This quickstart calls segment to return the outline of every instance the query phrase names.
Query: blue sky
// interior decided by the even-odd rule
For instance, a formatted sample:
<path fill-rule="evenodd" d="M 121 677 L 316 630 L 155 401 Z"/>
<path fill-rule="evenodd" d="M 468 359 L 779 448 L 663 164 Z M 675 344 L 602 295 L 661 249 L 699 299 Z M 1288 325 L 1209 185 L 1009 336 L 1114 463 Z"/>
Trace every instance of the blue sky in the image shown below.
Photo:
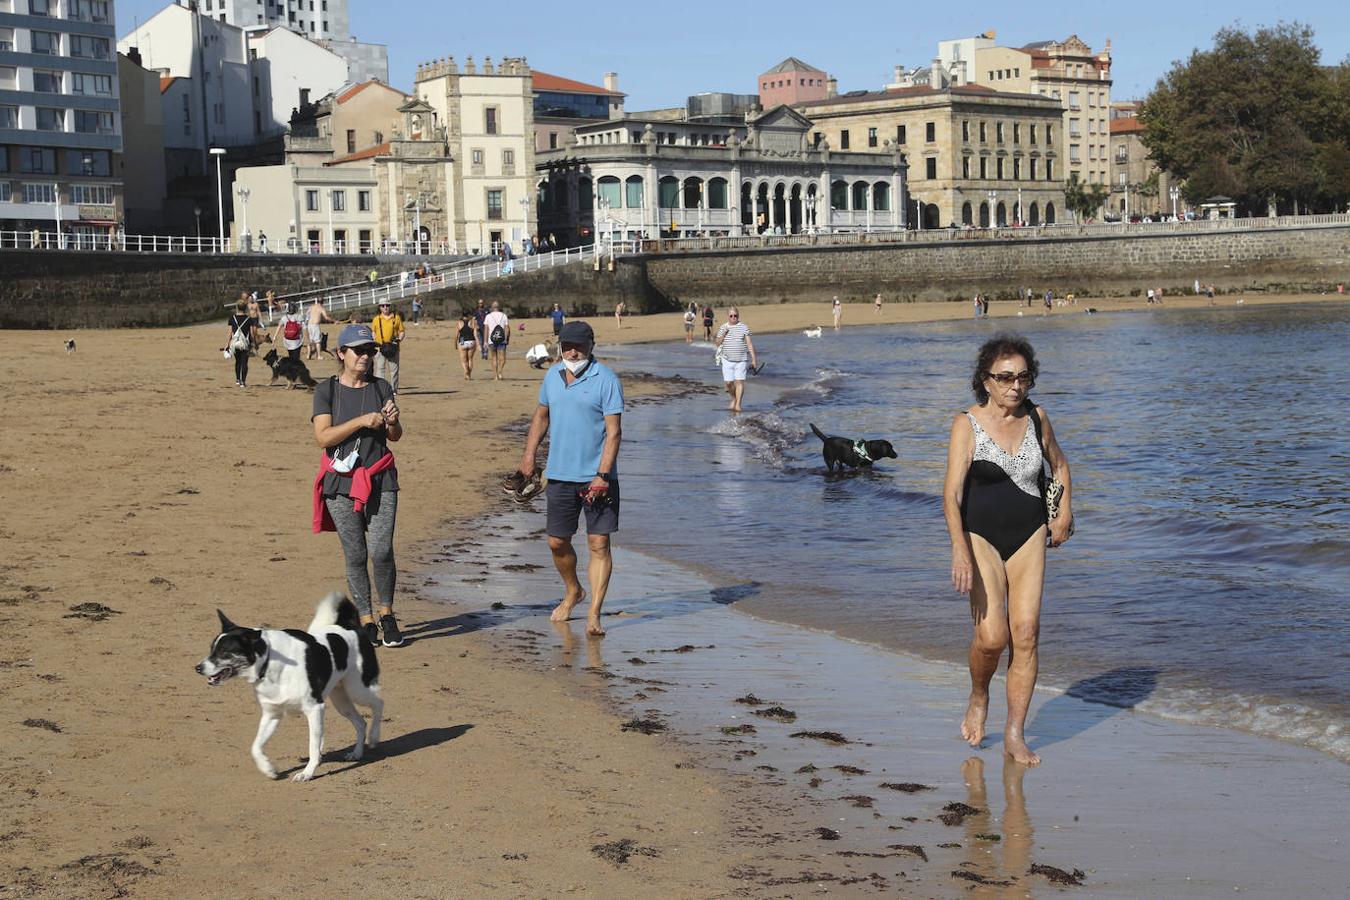
<path fill-rule="evenodd" d="M 756 75 L 792 54 L 838 78 L 840 91 L 879 88 L 890 80 L 893 65 L 919 66 L 931 60 L 938 40 L 996 30 L 999 44 L 1016 46 L 1075 33 L 1095 49 L 1112 40 L 1115 99 L 1143 97 L 1174 60 L 1187 57 L 1193 48 L 1209 48 L 1215 30 L 1235 23 L 1247 28 L 1294 20 L 1313 26 L 1324 63 L 1340 63 L 1350 54 L 1350 17 L 1343 2 L 1312 0 L 1300 3 L 1230 0 L 1224 4 L 1147 0 L 1107 3 L 1031 3 L 1004 14 L 950 7 L 942 3 L 851 2 L 819 3 L 685 0 L 679 3 L 619 2 L 593 5 L 552 2 L 447 3 L 443 0 L 351 0 L 352 31 L 359 39 L 389 45 L 391 82 L 409 90 L 417 62 L 446 55 L 484 57 L 525 56 L 535 69 L 598 84 L 606 71 L 617 71 L 630 110 L 681 105 L 687 95 L 707 91 L 755 92 Z M 116 0 L 118 32 L 122 34 L 163 7 L 168 0 Z"/>

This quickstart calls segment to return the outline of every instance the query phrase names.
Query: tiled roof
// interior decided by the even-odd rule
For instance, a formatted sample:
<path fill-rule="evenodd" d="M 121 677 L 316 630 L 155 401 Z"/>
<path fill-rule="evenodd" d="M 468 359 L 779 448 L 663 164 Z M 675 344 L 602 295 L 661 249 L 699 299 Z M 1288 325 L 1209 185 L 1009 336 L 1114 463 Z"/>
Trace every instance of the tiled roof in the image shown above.
<path fill-rule="evenodd" d="M 160 76 L 160 88 L 161 94 L 165 93 L 173 83 L 177 80 L 177 76 Z"/>
<path fill-rule="evenodd" d="M 814 72 L 825 74 L 824 71 L 808 64 L 793 56 L 790 56 L 772 68 L 762 74 L 766 75 L 793 72 Z"/>
<path fill-rule="evenodd" d="M 341 104 L 346 102 L 354 97 L 366 88 L 372 85 L 379 85 L 397 93 L 405 97 L 411 96 L 376 79 L 372 79 L 367 81 L 354 85 L 343 91 L 335 98 L 337 103 Z"/>
<path fill-rule="evenodd" d="M 1111 134 L 1123 134 L 1140 133 L 1146 130 L 1146 126 L 1136 117 L 1123 117 L 1110 120 L 1109 127 Z"/>
<path fill-rule="evenodd" d="M 343 163 L 362 160 L 388 154 L 391 148 L 391 142 L 386 142 L 379 145 L 336 159 L 324 163 L 325 166 L 331 166 Z"/>
<path fill-rule="evenodd" d="M 532 73 L 533 89 L 538 90 L 572 93 L 581 93 L 600 94 L 610 96 L 624 96 L 621 92 L 610 91 L 603 87 L 585 83 L 557 76 L 534 69 Z"/>

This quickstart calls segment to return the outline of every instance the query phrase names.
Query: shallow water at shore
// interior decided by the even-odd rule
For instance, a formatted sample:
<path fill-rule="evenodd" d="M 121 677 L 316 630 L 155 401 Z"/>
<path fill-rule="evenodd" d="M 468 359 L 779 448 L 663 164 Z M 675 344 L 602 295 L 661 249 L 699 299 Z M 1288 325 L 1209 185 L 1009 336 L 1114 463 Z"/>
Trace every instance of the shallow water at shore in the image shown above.
<path fill-rule="evenodd" d="M 1350 305 L 1025 317 L 1016 321 L 943 323 L 756 337 L 766 373 L 750 382 L 747 413 L 732 418 L 719 396 L 637 406 L 625 416 L 623 543 L 704 570 L 717 582 L 757 582 L 761 588 L 741 606 L 761 616 L 950 662 L 963 660 L 968 634 L 966 607 L 947 582 L 949 555 L 939 499 L 950 416 L 969 402 L 969 369 L 980 340 L 1013 324 L 1036 344 L 1043 368 L 1034 396 L 1047 408 L 1073 466 L 1078 536 L 1050 557 L 1042 635 L 1042 682 L 1079 696 L 1197 723 L 1232 726 L 1304 744 L 1350 760 L 1350 618 L 1343 587 L 1350 578 L 1350 449 L 1337 416 L 1326 415 L 1328 374 L 1350 337 Z M 811 422 L 829 433 L 892 439 L 900 456 L 858 476 L 826 477 Z M 622 368 L 715 381 L 707 347 L 664 344 L 616 347 L 606 357 Z"/>

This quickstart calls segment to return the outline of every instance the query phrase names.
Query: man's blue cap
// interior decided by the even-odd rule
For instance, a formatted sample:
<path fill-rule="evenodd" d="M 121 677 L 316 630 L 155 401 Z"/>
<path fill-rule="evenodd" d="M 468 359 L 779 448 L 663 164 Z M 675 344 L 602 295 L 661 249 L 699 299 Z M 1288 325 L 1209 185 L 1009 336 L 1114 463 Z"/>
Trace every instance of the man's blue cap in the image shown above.
<path fill-rule="evenodd" d="M 345 326 L 339 335 L 338 348 L 357 346 L 376 343 L 370 327 L 364 324 L 353 324 Z"/>
<path fill-rule="evenodd" d="M 593 346 L 595 342 L 593 330 L 590 325 L 583 321 L 574 320 L 565 323 L 560 330 L 558 337 L 560 344 L 564 343 Z"/>

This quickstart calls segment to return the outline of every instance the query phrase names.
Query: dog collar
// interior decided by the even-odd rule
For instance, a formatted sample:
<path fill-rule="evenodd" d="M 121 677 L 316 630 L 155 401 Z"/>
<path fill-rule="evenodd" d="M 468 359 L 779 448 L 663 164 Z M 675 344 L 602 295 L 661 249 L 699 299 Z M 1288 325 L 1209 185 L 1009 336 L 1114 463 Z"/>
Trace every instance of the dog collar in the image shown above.
<path fill-rule="evenodd" d="M 866 449 L 866 441 L 859 439 L 853 443 L 853 451 L 859 458 L 866 462 L 873 462 Z"/>

